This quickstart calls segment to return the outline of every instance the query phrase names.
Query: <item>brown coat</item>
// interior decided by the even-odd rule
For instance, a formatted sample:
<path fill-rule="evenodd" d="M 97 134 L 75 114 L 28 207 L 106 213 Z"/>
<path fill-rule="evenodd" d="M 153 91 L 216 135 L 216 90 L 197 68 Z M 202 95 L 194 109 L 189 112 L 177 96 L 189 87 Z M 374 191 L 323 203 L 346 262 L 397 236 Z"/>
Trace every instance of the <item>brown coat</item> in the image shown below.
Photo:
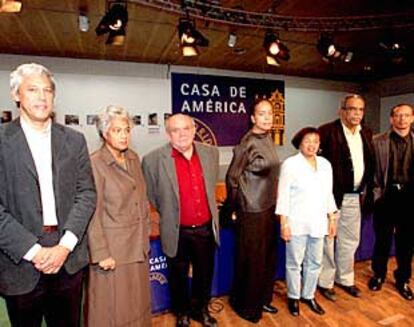
<path fill-rule="evenodd" d="M 90 224 L 88 234 L 89 240 L 90 262 L 96 263 L 111 256 L 115 259 L 117 265 L 135 262 L 141 262 L 145 260 L 149 249 L 149 236 L 150 220 L 148 203 L 146 195 L 146 188 L 137 154 L 129 149 L 126 154 L 127 171 L 117 165 L 114 158 L 106 147 L 102 148 L 91 155 L 91 159 L 98 197 L 96 210 Z"/>
<path fill-rule="evenodd" d="M 151 326 L 151 312 L 148 259 L 149 243 L 149 210 L 145 185 L 138 156 L 131 149 L 126 152 L 126 170 L 117 164 L 108 149 L 105 146 L 90 156 L 97 189 L 97 208 L 91 222 L 88 232 L 90 256 L 90 262 L 85 305 L 85 325 L 90 327 L 99 326 L 105 327 L 128 326 Z M 115 258 L 116 268 L 110 271 L 105 271 L 99 268 L 98 262 L 109 257 Z"/>

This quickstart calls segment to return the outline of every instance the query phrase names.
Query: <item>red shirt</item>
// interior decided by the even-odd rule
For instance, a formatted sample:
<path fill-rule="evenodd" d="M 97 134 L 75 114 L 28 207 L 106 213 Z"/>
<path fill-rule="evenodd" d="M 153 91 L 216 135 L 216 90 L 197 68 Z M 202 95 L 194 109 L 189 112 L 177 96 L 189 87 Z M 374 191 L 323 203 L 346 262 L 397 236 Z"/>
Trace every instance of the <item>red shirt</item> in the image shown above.
<path fill-rule="evenodd" d="M 211 218 L 205 187 L 203 172 L 199 158 L 194 148 L 192 156 L 190 160 L 186 159 L 180 152 L 173 148 L 171 155 L 174 159 L 179 191 L 180 219 L 180 225 L 187 226 L 198 225 L 202 225 L 208 222 Z"/>

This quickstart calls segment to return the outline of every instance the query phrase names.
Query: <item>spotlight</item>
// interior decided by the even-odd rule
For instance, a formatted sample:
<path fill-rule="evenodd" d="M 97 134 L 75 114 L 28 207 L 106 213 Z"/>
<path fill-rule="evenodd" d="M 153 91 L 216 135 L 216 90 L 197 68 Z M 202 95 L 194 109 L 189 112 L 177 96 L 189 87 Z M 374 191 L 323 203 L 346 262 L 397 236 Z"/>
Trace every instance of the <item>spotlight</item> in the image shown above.
<path fill-rule="evenodd" d="M 389 35 L 387 35 L 379 44 L 388 60 L 392 63 L 397 65 L 405 63 L 407 60 L 407 50 L 405 44 L 402 43 L 396 40 L 393 36 Z"/>
<path fill-rule="evenodd" d="M 109 36 L 107 40 L 106 44 L 117 45 L 122 45 L 124 41 L 126 33 L 126 27 L 128 20 L 128 14 L 126 6 L 126 2 L 112 2 L 112 4 L 108 2 L 110 8 L 105 15 L 101 20 L 95 30 L 98 36 L 99 36 L 109 32 Z"/>
<path fill-rule="evenodd" d="M 267 31 L 264 39 L 263 46 L 266 51 L 266 60 L 269 65 L 280 66 L 279 60 L 284 60 L 286 61 L 290 59 L 289 49 L 282 43 L 277 35 L 270 31 Z"/>
<path fill-rule="evenodd" d="M 0 13 L 4 12 L 7 13 L 16 13 L 21 11 L 22 5 L 21 1 L 5 0 L 0 0 Z"/>
<path fill-rule="evenodd" d="M 87 32 L 89 29 L 89 19 L 87 15 L 83 13 L 80 13 L 78 17 L 78 20 L 79 30 L 83 32 Z"/>
<path fill-rule="evenodd" d="M 199 53 L 197 46 L 204 47 L 208 47 L 210 41 L 202 35 L 195 27 L 194 22 L 193 22 L 186 18 L 179 19 L 178 29 L 178 33 L 183 56 L 197 56 Z"/>
<path fill-rule="evenodd" d="M 235 47 L 237 40 L 237 36 L 234 32 L 230 32 L 232 33 L 229 33 L 228 42 L 228 47 L 233 48 Z"/>
<path fill-rule="evenodd" d="M 322 59 L 328 63 L 341 62 L 349 63 L 353 60 L 354 52 L 350 50 L 343 47 L 339 47 L 333 40 L 333 36 L 329 34 L 322 33 L 317 44 L 317 48 L 319 52 L 323 58 Z"/>
<path fill-rule="evenodd" d="M 328 59 L 331 58 L 338 58 L 341 54 L 341 53 L 336 46 L 333 41 L 333 37 L 330 35 L 326 34 L 322 34 L 318 42 L 317 47 L 318 50 L 324 58 Z"/>
<path fill-rule="evenodd" d="M 353 57 L 353 52 L 349 51 L 348 50 L 344 56 L 344 61 L 347 63 L 351 62 L 351 61 Z"/>

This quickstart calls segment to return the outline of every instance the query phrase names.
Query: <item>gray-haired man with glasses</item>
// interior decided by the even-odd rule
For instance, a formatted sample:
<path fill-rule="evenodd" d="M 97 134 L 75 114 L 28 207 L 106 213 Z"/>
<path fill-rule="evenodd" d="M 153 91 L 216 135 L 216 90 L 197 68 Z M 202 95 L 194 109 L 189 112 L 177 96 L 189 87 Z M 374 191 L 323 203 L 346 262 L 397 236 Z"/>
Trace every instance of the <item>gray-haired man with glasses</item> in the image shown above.
<path fill-rule="evenodd" d="M 360 239 L 361 213 L 361 205 L 369 203 L 373 180 L 374 162 L 374 155 L 372 141 L 372 132 L 362 124 L 365 110 L 365 101 L 360 95 L 350 94 L 343 97 L 339 110 L 339 119 L 321 126 L 319 129 L 321 137 L 321 154 L 330 161 L 333 169 L 333 190 L 336 204 L 339 209 L 337 216 L 337 236 L 335 240 L 326 237 L 324 247 L 324 254 L 321 274 L 319 280 L 319 289 L 322 295 L 332 301 L 337 300 L 333 287 L 335 283 L 350 295 L 359 298 L 360 290 L 355 286 L 354 273 L 354 258 Z"/>

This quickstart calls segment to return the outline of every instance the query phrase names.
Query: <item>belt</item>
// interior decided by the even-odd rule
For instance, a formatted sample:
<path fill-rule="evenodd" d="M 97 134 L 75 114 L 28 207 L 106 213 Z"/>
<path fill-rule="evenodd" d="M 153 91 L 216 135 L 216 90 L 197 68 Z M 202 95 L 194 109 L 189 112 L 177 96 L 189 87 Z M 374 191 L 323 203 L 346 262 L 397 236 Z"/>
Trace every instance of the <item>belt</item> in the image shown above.
<path fill-rule="evenodd" d="M 46 233 L 50 233 L 57 232 L 58 230 L 58 226 L 56 225 L 50 225 L 46 226 L 43 226 L 42 228 L 42 232 Z"/>
<path fill-rule="evenodd" d="M 180 225 L 180 229 L 185 230 L 194 230 L 206 228 L 211 226 L 211 221 L 207 221 L 209 222 L 203 224 L 197 225 Z"/>

